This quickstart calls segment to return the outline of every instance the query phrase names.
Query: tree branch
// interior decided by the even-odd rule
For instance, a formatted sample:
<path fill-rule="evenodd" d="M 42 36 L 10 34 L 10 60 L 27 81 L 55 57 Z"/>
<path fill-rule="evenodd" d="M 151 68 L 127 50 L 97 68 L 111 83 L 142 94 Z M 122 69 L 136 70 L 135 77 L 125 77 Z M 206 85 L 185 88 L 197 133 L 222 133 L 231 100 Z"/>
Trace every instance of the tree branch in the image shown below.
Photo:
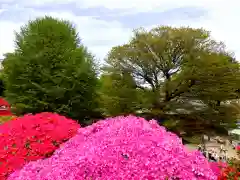
<path fill-rule="evenodd" d="M 173 91 L 169 97 L 169 101 L 170 100 L 174 98 L 177 97 L 186 92 L 187 91 L 179 91 L 179 90 L 177 87 L 174 92 Z M 195 86 L 195 80 L 190 80 L 190 82 L 188 86 L 187 85 L 187 89 L 191 88 L 194 84 Z M 181 82 L 178 87 L 182 84 Z"/>

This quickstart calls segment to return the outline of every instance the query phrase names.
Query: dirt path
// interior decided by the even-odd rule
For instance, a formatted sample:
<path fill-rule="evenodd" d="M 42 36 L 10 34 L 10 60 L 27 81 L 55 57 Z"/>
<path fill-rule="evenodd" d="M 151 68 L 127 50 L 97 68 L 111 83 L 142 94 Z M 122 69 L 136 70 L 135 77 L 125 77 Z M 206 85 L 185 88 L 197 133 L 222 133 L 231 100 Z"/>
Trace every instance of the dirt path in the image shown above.
<path fill-rule="evenodd" d="M 221 144 L 216 142 L 217 141 L 209 141 L 207 142 L 206 143 L 206 148 L 208 151 L 213 150 L 219 154 L 220 156 L 220 150 Z M 226 149 L 226 156 L 229 158 L 240 158 L 237 155 L 237 154 L 236 150 L 231 147 L 231 145 L 223 145 L 223 149 Z M 185 146 L 190 150 L 197 150 L 198 146 L 195 144 L 186 144 Z"/>
<path fill-rule="evenodd" d="M 229 145 L 223 145 L 223 149 L 226 149 L 226 156 L 229 158 L 238 158 L 236 150 L 234 149 Z M 219 154 L 220 154 L 220 150 L 221 144 L 220 144 L 216 142 L 207 142 L 206 145 L 206 149 L 209 150 L 213 149 L 213 150 Z"/>

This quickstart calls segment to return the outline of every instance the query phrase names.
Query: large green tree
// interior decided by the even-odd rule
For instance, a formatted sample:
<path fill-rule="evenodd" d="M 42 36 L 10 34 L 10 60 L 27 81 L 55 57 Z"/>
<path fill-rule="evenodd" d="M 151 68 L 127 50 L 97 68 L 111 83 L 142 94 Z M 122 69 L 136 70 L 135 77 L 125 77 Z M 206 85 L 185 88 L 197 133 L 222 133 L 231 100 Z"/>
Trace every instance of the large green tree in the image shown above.
<path fill-rule="evenodd" d="M 213 126 L 221 127 L 232 124 L 237 114 L 237 112 L 227 106 L 227 101 L 238 98 L 238 89 L 240 88 L 239 73 L 239 65 L 231 55 L 227 52 L 223 43 L 216 42 L 210 37 L 210 33 L 202 29 L 182 28 L 175 28 L 162 26 L 154 28 L 149 31 L 141 28 L 134 31 L 134 35 L 127 44 L 120 46 L 113 47 L 108 56 L 106 61 L 108 69 L 114 69 L 118 71 L 125 71 L 131 74 L 135 81 L 137 89 L 141 89 L 149 94 L 152 106 L 148 108 L 150 112 L 154 112 L 158 117 L 168 119 L 176 119 L 180 120 L 182 128 L 189 129 L 193 131 L 193 127 L 204 127 L 195 129 L 201 133 L 209 128 L 213 130 Z M 192 124 L 192 129 L 188 128 L 187 124 Z"/>
<path fill-rule="evenodd" d="M 16 33 L 15 48 L 15 52 L 6 54 L 3 64 L 4 68 L 3 73 L 6 89 L 6 96 L 9 101 L 15 108 L 19 114 L 30 113 L 36 113 L 44 111 L 56 112 L 78 120 L 81 122 L 91 117 L 96 106 L 95 98 L 96 94 L 96 86 L 97 80 L 93 57 L 81 43 L 75 28 L 69 21 L 60 20 L 49 17 L 44 17 L 31 21 L 21 28 L 20 32 Z"/>

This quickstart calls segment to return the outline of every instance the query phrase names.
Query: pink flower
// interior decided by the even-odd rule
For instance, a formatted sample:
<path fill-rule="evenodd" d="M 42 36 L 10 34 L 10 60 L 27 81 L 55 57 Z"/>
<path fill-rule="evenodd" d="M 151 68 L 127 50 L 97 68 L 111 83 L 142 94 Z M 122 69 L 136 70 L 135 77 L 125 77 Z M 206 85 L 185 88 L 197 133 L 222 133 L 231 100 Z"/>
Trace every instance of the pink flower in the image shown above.
<path fill-rule="evenodd" d="M 84 128 L 80 128 L 77 135 L 61 146 L 50 158 L 29 163 L 20 170 L 14 172 L 7 180 L 30 180 L 34 179 L 43 180 L 57 180 L 67 180 L 74 179 L 79 180 L 90 179 L 95 180 L 99 179 L 104 180 L 137 180 L 141 179 L 152 180 L 164 180 L 167 178 L 177 178 L 187 180 L 216 180 L 217 176 L 213 172 L 209 163 L 199 152 L 189 152 L 182 144 L 180 139 L 174 134 L 167 132 L 166 129 L 160 126 L 153 120 L 149 122 L 141 118 L 130 116 L 125 117 L 121 116 L 113 118 L 109 118 Z"/>
<path fill-rule="evenodd" d="M 227 167 L 227 163 L 215 162 L 209 162 L 211 168 L 213 172 L 214 172 L 216 176 L 220 176 L 221 173 L 223 169 Z"/>

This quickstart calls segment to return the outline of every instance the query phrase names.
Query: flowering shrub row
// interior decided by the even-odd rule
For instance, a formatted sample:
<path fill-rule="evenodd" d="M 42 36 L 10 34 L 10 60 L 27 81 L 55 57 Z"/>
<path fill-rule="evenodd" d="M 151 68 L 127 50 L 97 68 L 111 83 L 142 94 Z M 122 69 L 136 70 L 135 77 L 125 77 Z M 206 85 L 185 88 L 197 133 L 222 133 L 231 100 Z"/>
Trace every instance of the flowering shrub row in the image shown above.
<path fill-rule="evenodd" d="M 49 113 L 42 113 L 34 115 L 26 115 L 7 122 L 1 125 L 0 126 L 0 180 L 4 180 L 10 173 L 17 169 L 22 167 L 25 164 L 30 161 L 36 160 L 47 157 L 53 153 L 59 146 L 59 145 L 67 140 L 76 134 L 79 126 L 75 121 L 66 118 L 57 114 Z"/>
<path fill-rule="evenodd" d="M 79 180 L 90 179 L 112 180 L 125 179 L 123 180 L 142 179 L 151 180 L 155 179 L 159 180 L 172 179 L 197 180 L 216 180 L 217 178 L 206 159 L 198 152 L 190 152 L 183 146 L 180 139 L 174 134 L 166 131 L 163 127 L 159 126 L 155 120 L 147 121 L 142 118 L 132 116 L 111 118 L 98 122 L 90 126 L 79 129 L 77 135 L 72 138 L 62 146 L 49 158 L 29 163 L 9 176 L 8 180 L 46 180 L 46 176 L 48 180 L 66 180 L 75 179 Z"/>

